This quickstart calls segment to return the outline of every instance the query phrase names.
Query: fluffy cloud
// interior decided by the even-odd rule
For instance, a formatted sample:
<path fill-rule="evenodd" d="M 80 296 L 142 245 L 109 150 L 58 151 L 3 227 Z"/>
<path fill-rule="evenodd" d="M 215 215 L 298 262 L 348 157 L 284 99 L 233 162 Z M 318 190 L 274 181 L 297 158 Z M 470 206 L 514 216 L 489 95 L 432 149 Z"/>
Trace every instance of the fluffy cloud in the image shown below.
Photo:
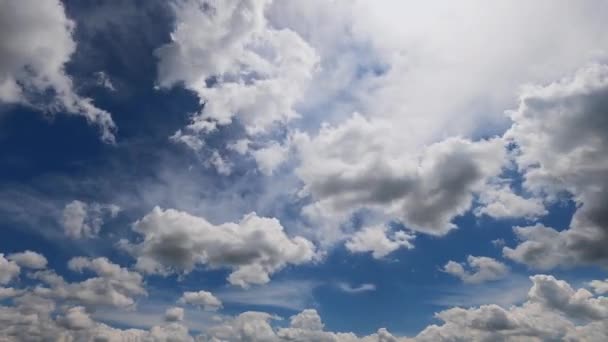
<path fill-rule="evenodd" d="M 38 253 L 31 251 L 27 250 L 27 251 L 17 253 L 9 254 L 8 259 L 13 261 L 22 267 L 34 269 L 42 269 L 46 267 L 47 263 L 47 259 L 42 255 Z"/>
<path fill-rule="evenodd" d="M 263 284 L 268 282 L 271 274 L 290 264 L 301 264 L 311 261 L 315 255 L 314 245 L 309 241 L 299 236 L 291 238 L 286 235 L 279 221 L 273 218 L 260 217 L 253 213 L 246 215 L 237 223 L 212 224 L 205 219 L 172 209 L 163 210 L 157 207 L 133 225 L 133 229 L 144 237 L 140 244 L 129 247 L 137 257 L 137 267 L 146 272 L 166 273 L 172 271 L 189 273 L 198 264 L 214 268 L 227 267 L 233 270 L 227 280 L 232 284 L 245 287 L 251 284 Z"/>
<path fill-rule="evenodd" d="M 68 264 L 70 270 L 78 272 L 90 271 L 96 274 L 96 277 L 88 278 L 80 282 L 68 282 L 51 270 L 39 271 L 33 274 L 33 278 L 41 281 L 48 286 L 39 286 L 35 288 L 34 293 L 42 297 L 67 301 L 88 307 L 108 306 L 125 308 L 132 307 L 135 303 L 134 296 L 146 295 L 146 291 L 143 286 L 143 278 L 140 274 L 128 270 L 102 257 L 93 259 L 81 257 L 77 257 L 70 260 Z"/>
<path fill-rule="evenodd" d="M 201 290 L 197 292 L 185 292 L 179 300 L 178 302 L 183 304 L 187 304 L 196 305 L 204 309 L 213 311 L 218 309 L 222 307 L 222 302 L 210 292 Z"/>
<path fill-rule="evenodd" d="M 172 2 L 175 15 L 175 28 L 171 36 L 171 42 L 155 51 L 159 59 L 158 70 L 158 84 L 162 87 L 169 87 L 180 83 L 197 94 L 204 106 L 200 113 L 194 115 L 191 122 L 179 136 L 190 136 L 189 141 L 198 134 L 213 130 L 219 125 L 229 124 L 236 116 L 252 134 L 265 132 L 273 123 L 285 122 L 297 116 L 293 107 L 300 99 L 311 78 L 318 60 L 315 51 L 295 33 L 288 29 L 276 30 L 268 25 L 264 12 L 270 0 L 222 1 L 212 1 L 188 0 Z"/>
<path fill-rule="evenodd" d="M 85 238 L 91 238 L 97 236 L 106 218 L 114 218 L 120 210 L 118 206 L 111 204 L 105 204 L 93 203 L 89 204 L 75 200 L 66 205 L 63 211 L 61 221 L 66 236 L 74 239 Z"/>
<path fill-rule="evenodd" d="M 0 284 L 7 284 L 19 275 L 20 272 L 20 268 L 16 262 L 8 260 L 4 257 L 4 254 L 0 253 Z"/>
<path fill-rule="evenodd" d="M 109 113 L 94 106 L 91 99 L 81 97 L 74 92 L 71 78 L 65 72 L 65 66 L 76 49 L 76 43 L 73 38 L 74 22 L 67 18 L 63 4 L 57 0 L 46 1 L 24 0 L 22 1 L 0 1 L 0 21 L 3 27 L 0 37 L 0 54 L 2 58 L 0 62 L 0 102 L 9 103 L 19 103 L 39 108 L 48 112 L 58 112 L 62 111 L 82 116 L 89 122 L 100 126 L 103 140 L 113 142 L 115 126 Z M 49 91 L 53 95 L 50 101 L 43 99 Z"/>
<path fill-rule="evenodd" d="M 351 118 L 337 126 L 325 125 L 316 136 L 300 135 L 296 140 L 301 160 L 296 172 L 305 184 L 303 192 L 310 195 L 315 201 L 313 205 L 321 217 L 342 217 L 358 209 L 365 208 L 374 209 L 388 216 L 402 220 L 408 228 L 435 235 L 442 235 L 456 227 L 451 222 L 453 218 L 470 210 L 474 193 L 483 189 L 486 183 L 501 172 L 505 153 L 502 141 L 498 139 L 474 141 L 458 138 L 451 138 L 422 148 L 416 153 L 405 153 L 400 134 L 387 122 L 368 119 L 355 113 Z"/>
<path fill-rule="evenodd" d="M 608 251 L 605 247 L 608 242 L 608 220 L 606 214 L 608 210 L 608 140 L 606 134 L 608 123 L 606 119 L 608 88 L 608 66 L 594 64 L 580 70 L 572 77 L 544 86 L 530 87 L 522 94 L 519 108 L 511 113 L 513 127 L 504 135 L 517 146 L 516 160 L 525 178 L 524 186 L 531 191 L 555 198 L 563 192 L 569 192 L 578 206 L 568 229 L 561 231 L 541 225 L 515 228 L 515 232 L 522 242 L 514 248 L 504 247 L 504 256 L 537 268 L 546 269 L 561 265 L 570 265 L 596 263 L 608 265 Z"/>
<path fill-rule="evenodd" d="M 520 218 L 522 217 L 531 219 L 545 215 L 547 212 L 541 200 L 536 198 L 525 198 L 514 193 L 512 189 L 506 185 L 495 185 L 489 187 L 480 193 L 479 203 L 482 205 L 474 210 L 477 216 L 486 215 L 495 218 Z"/>
<path fill-rule="evenodd" d="M 362 338 L 352 333 L 336 333 L 323 330 L 324 325 L 316 310 L 312 309 L 306 309 L 290 318 L 290 325 L 285 328 L 275 329 L 270 322 L 277 317 L 261 312 L 245 312 L 231 319 L 226 320 L 215 326 L 208 328 L 203 334 L 203 340 L 216 341 L 266 341 L 270 342 L 295 341 L 360 342 L 388 342 L 409 341 L 409 339 L 395 337 L 383 328 L 376 333 Z"/>
<path fill-rule="evenodd" d="M 443 271 L 456 277 L 464 281 L 462 282 L 476 284 L 501 279 L 508 275 L 509 269 L 506 265 L 490 257 L 479 257 L 468 255 L 466 264 L 458 263 L 450 260 L 443 268 Z M 465 269 L 465 266 L 469 268 L 470 270 Z"/>
<path fill-rule="evenodd" d="M 508 309 L 495 305 L 486 305 L 476 308 L 453 308 L 440 312 L 435 316 L 443 321 L 443 325 L 432 325 L 426 328 L 416 337 L 416 341 L 447 341 L 464 340 L 487 341 L 517 341 L 521 340 L 542 341 L 562 340 L 567 341 L 580 341 L 591 336 L 590 341 L 598 341 L 605 340 L 608 336 L 602 328 L 606 323 L 606 311 L 608 307 L 608 300 L 604 297 L 594 297 L 585 289 L 574 290 L 566 282 L 558 280 L 551 276 L 541 275 L 531 277 L 533 285 L 528 294 L 528 301 L 519 306 L 514 306 Z"/>
<path fill-rule="evenodd" d="M 167 309 L 165 313 L 165 321 L 170 322 L 174 322 L 183 321 L 184 317 L 184 309 L 182 308 L 177 307 L 173 307 L 168 309 Z"/>
<path fill-rule="evenodd" d="M 345 244 L 346 248 L 351 252 L 356 253 L 371 252 L 373 257 L 377 259 L 382 258 L 396 250 L 402 247 L 409 249 L 415 247 L 409 242 L 416 237 L 403 231 L 396 231 L 387 236 L 388 231 L 388 227 L 383 225 L 379 226 L 367 227 L 356 233 Z"/>

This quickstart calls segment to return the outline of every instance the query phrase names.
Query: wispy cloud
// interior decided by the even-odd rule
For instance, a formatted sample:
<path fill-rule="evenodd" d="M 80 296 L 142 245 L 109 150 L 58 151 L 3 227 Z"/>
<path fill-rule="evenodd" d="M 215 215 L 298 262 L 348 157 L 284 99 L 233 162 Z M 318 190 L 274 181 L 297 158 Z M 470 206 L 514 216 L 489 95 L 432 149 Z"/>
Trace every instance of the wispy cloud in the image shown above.
<path fill-rule="evenodd" d="M 439 295 L 430 302 L 434 304 L 448 307 L 455 306 L 467 307 L 493 303 L 503 306 L 507 306 L 519 303 L 525 300 L 531 284 L 530 280 L 524 276 L 514 275 L 501 281 L 481 285 L 463 284 L 453 287 L 438 290 Z"/>
<path fill-rule="evenodd" d="M 358 286 L 354 286 L 347 283 L 341 282 L 337 284 L 337 286 L 341 291 L 348 293 L 354 294 L 363 292 L 374 291 L 376 290 L 376 286 L 373 284 L 369 283 L 365 283 Z"/>
<path fill-rule="evenodd" d="M 272 282 L 264 286 L 252 287 L 248 289 L 241 289 L 232 287 L 223 291 L 218 291 L 216 296 L 221 299 L 224 304 L 251 305 L 258 306 L 265 306 L 296 310 L 301 310 L 314 304 L 313 290 L 321 284 L 311 281 L 283 281 L 281 282 Z"/>

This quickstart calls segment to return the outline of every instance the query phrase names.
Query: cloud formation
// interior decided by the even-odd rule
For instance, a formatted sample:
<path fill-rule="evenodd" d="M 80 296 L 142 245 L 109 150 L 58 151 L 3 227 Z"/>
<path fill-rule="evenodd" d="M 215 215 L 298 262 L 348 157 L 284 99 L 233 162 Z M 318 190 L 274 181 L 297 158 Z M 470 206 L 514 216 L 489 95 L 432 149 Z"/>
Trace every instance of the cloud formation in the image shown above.
<path fill-rule="evenodd" d="M 74 89 L 72 79 L 65 73 L 65 66 L 77 48 L 72 34 L 76 24 L 66 16 L 64 5 L 58 0 L 46 1 L 24 0 L 22 1 L 1 1 L 0 6 L 0 20 L 3 28 L 0 34 L 0 54 L 2 58 L 0 62 L 0 103 L 17 103 L 37 108 L 49 113 L 66 112 L 84 117 L 88 122 L 97 125 L 101 131 L 101 136 L 104 141 L 113 142 L 116 128 L 110 113 L 95 106 L 92 99 L 79 96 Z M 47 99 L 49 91 L 52 95 L 51 99 Z"/>
<path fill-rule="evenodd" d="M 608 164 L 608 139 L 605 133 L 608 129 L 608 122 L 605 114 L 608 109 L 608 65 L 594 64 L 577 71 L 574 76 L 543 86 L 529 86 L 521 96 L 519 108 L 510 114 L 514 124 L 505 136 L 517 146 L 515 159 L 525 179 L 524 186 L 531 191 L 555 199 L 565 192 L 571 194 L 578 207 L 571 221 L 569 229 L 561 231 L 540 224 L 513 228 L 521 243 L 513 248 L 507 247 L 503 248 L 504 255 L 514 260 L 539 269 L 548 269 L 558 266 L 585 264 L 608 264 L 608 253 L 605 247 L 608 242 L 608 220 L 606 216 L 608 205 Z"/>
<path fill-rule="evenodd" d="M 269 282 L 271 274 L 290 264 L 296 265 L 312 261 L 315 254 L 314 246 L 310 241 L 298 236 L 291 238 L 286 235 L 278 219 L 260 217 L 253 213 L 246 215 L 237 223 L 230 222 L 219 225 L 212 224 L 204 218 L 172 209 L 163 210 L 157 207 L 133 225 L 133 230 L 142 235 L 143 239 L 141 243 L 131 246 L 132 251 L 137 258 L 137 268 L 148 273 L 191 272 L 198 264 L 213 268 L 227 267 L 233 270 L 228 279 L 229 283 L 245 287 L 251 284 L 263 284 Z"/>
<path fill-rule="evenodd" d="M 493 258 L 480 256 L 480 257 L 468 255 L 466 263 L 458 263 L 451 260 L 446 263 L 443 268 L 442 271 L 454 276 L 466 283 L 477 284 L 489 281 L 497 280 L 506 277 L 509 273 L 509 269 L 505 264 L 494 259 Z M 468 267 L 471 270 L 467 270 Z"/>
<path fill-rule="evenodd" d="M 75 200 L 65 205 L 62 214 L 61 223 L 64 229 L 65 235 L 72 239 L 89 238 L 93 238 L 98 235 L 104 222 L 108 218 L 113 218 L 118 215 L 120 208 L 113 204 L 86 203 L 78 200 Z"/>

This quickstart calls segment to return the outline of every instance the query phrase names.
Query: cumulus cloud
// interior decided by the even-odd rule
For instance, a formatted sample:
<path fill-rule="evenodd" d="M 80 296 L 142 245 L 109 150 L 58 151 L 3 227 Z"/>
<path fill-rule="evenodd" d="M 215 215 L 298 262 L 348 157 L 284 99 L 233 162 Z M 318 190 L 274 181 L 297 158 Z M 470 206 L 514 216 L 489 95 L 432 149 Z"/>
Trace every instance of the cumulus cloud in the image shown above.
<path fill-rule="evenodd" d="M 67 17 L 62 3 L 58 0 L 46 1 L 25 0 L 21 1 L 1 1 L 0 6 L 0 21 L 3 27 L 0 39 L 0 102 L 9 103 L 18 103 L 42 109 L 47 112 L 65 112 L 82 116 L 89 122 L 99 126 L 103 140 L 113 143 L 115 126 L 109 113 L 96 107 L 90 98 L 83 98 L 75 93 L 71 78 L 65 73 L 65 66 L 76 49 L 76 43 L 73 38 L 74 22 Z M 48 92 L 52 93 L 52 100 L 46 100 Z"/>
<path fill-rule="evenodd" d="M 286 122 L 298 115 L 293 107 L 301 98 L 311 78 L 318 60 L 315 51 L 294 32 L 288 29 L 277 30 L 269 26 L 264 13 L 270 0 L 224 1 L 211 1 L 189 0 L 172 2 L 175 18 L 175 28 L 171 35 L 171 42 L 159 48 L 156 52 L 158 59 L 158 84 L 162 87 L 170 87 L 177 84 L 182 84 L 197 94 L 204 105 L 200 113 L 194 115 L 191 122 L 181 135 L 195 136 L 216 129 L 217 125 L 229 124 L 236 116 L 243 123 L 249 133 L 262 133 L 275 123 Z"/>
<path fill-rule="evenodd" d="M 74 239 L 87 238 L 92 238 L 97 236 L 104 222 L 108 218 L 113 218 L 117 216 L 120 208 L 113 204 L 106 204 L 92 203 L 88 204 L 78 200 L 74 200 L 65 206 L 62 213 L 61 223 L 64 229 L 64 233 L 69 237 Z"/>
<path fill-rule="evenodd" d="M 325 125 L 317 135 L 312 138 L 304 134 L 295 139 L 299 152 L 301 163 L 296 172 L 304 183 L 303 193 L 311 195 L 316 215 L 322 217 L 342 217 L 358 209 L 367 208 L 381 212 L 389 217 L 401 220 L 408 228 L 435 235 L 443 235 L 456 226 L 451 222 L 454 217 L 461 215 L 470 209 L 474 193 L 483 189 L 486 183 L 501 172 L 505 154 L 502 141 L 498 139 L 475 141 L 458 138 L 452 138 L 421 148 L 418 152 L 410 154 L 404 152 L 402 141 L 398 136 L 403 133 L 394 130 L 388 122 L 368 119 L 356 113 L 348 120 L 336 126 Z"/>
<path fill-rule="evenodd" d="M 548 213 L 540 199 L 536 198 L 526 198 L 514 193 L 510 187 L 506 185 L 495 185 L 489 187 L 480 193 L 479 200 L 481 205 L 475 209 L 475 214 L 478 216 L 486 215 L 497 219 L 508 218 L 526 218 L 533 219 L 547 214 Z"/>
<path fill-rule="evenodd" d="M 195 305 L 200 307 L 206 310 L 214 311 L 222 307 L 222 302 L 210 292 L 201 290 L 197 292 L 184 292 L 182 296 L 178 301 L 179 303 L 186 304 Z"/>
<path fill-rule="evenodd" d="M 605 297 L 594 297 L 585 289 L 574 290 L 565 282 L 546 275 L 536 275 L 529 278 L 534 282 L 528 294 L 528 301 L 519 306 L 513 306 L 507 309 L 496 305 L 485 305 L 468 309 L 460 308 L 452 308 L 438 313 L 436 317 L 444 322 L 440 325 L 432 325 L 427 327 L 416 337 L 416 341 L 445 341 L 464 340 L 487 341 L 515 341 L 522 340 L 545 341 L 557 340 L 570 341 L 581 341 L 590 336 L 594 336 L 591 341 L 607 339 L 606 330 L 601 330 L 606 323 L 605 316 L 608 303 Z"/>
<path fill-rule="evenodd" d="M 174 307 L 167 309 L 165 313 L 165 321 L 170 322 L 176 322 L 183 321 L 184 317 L 184 309 L 179 307 Z"/>
<path fill-rule="evenodd" d="M 572 76 L 545 86 L 529 86 L 522 94 L 519 108 L 510 114 L 514 124 L 505 136 L 517 146 L 515 159 L 525 178 L 524 186 L 531 191 L 556 199 L 564 192 L 570 193 L 578 206 L 568 229 L 561 231 L 539 224 L 532 226 L 515 228 L 515 232 L 521 241 L 515 248 L 504 247 L 504 255 L 514 260 L 536 268 L 545 269 L 562 266 L 594 263 L 608 265 L 608 251 L 605 247 L 608 242 L 608 220 L 606 216 L 608 205 L 608 164 L 608 139 L 606 135 L 608 124 L 606 117 L 608 89 L 608 65 L 593 64 L 578 71 Z"/>
<path fill-rule="evenodd" d="M 16 262 L 11 260 L 7 260 L 4 256 L 4 254 L 0 253 L 0 284 L 7 284 L 19 275 L 21 270 L 19 266 Z"/>
<path fill-rule="evenodd" d="M 237 223 L 212 224 L 204 218 L 172 209 L 163 210 L 157 207 L 133 225 L 133 229 L 143 237 L 143 242 L 129 247 L 137 258 L 137 268 L 149 273 L 190 272 L 199 264 L 213 268 L 227 267 L 233 270 L 227 280 L 232 284 L 245 287 L 251 284 L 263 284 L 268 282 L 271 274 L 290 264 L 295 265 L 310 262 L 315 255 L 315 247 L 310 241 L 298 236 L 291 238 L 286 235 L 278 219 L 260 217 L 253 213 L 246 215 Z"/>
<path fill-rule="evenodd" d="M 468 255 L 466 263 L 459 263 L 449 260 L 443 268 L 443 271 L 456 277 L 466 283 L 476 284 L 500 279 L 506 277 L 509 272 L 509 268 L 504 264 L 490 257 L 479 257 Z"/>
<path fill-rule="evenodd" d="M 346 247 L 350 252 L 357 253 L 371 252 L 374 258 L 379 259 L 384 257 L 396 250 L 402 247 L 408 249 L 415 247 L 411 244 L 410 240 L 413 240 L 416 236 L 408 234 L 402 230 L 390 233 L 388 232 L 389 228 L 384 225 L 379 226 L 367 227 L 354 234 L 345 244 Z"/>
<path fill-rule="evenodd" d="M 32 274 L 33 278 L 38 280 L 47 285 L 35 287 L 34 293 L 41 297 L 66 301 L 87 307 L 95 307 L 104 306 L 126 308 L 134 306 L 135 301 L 134 297 L 148 294 L 144 287 L 143 278 L 140 274 L 129 270 L 111 262 L 106 258 L 102 257 L 93 259 L 82 257 L 71 258 L 68 264 L 70 270 L 77 272 L 92 271 L 96 276 L 77 282 L 68 282 L 62 277 L 51 270 L 38 271 Z"/>
<path fill-rule="evenodd" d="M 47 263 L 47 259 L 42 255 L 38 253 L 28 250 L 23 252 L 15 253 L 8 255 L 8 259 L 14 261 L 18 265 L 22 267 L 34 269 L 42 269 L 46 267 Z"/>

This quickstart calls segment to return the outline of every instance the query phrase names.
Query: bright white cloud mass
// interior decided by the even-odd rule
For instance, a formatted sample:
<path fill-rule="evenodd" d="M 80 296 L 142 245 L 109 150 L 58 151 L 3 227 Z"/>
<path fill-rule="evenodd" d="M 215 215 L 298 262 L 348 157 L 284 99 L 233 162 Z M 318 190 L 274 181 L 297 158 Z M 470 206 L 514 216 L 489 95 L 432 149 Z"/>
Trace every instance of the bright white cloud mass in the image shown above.
<path fill-rule="evenodd" d="M 318 341 L 351 342 L 448 341 L 607 341 L 608 337 L 608 36 L 608 1 L 485 1 L 309 0 L 153 0 L 141 2 L 94 0 L 0 0 L 0 341 Z"/>

